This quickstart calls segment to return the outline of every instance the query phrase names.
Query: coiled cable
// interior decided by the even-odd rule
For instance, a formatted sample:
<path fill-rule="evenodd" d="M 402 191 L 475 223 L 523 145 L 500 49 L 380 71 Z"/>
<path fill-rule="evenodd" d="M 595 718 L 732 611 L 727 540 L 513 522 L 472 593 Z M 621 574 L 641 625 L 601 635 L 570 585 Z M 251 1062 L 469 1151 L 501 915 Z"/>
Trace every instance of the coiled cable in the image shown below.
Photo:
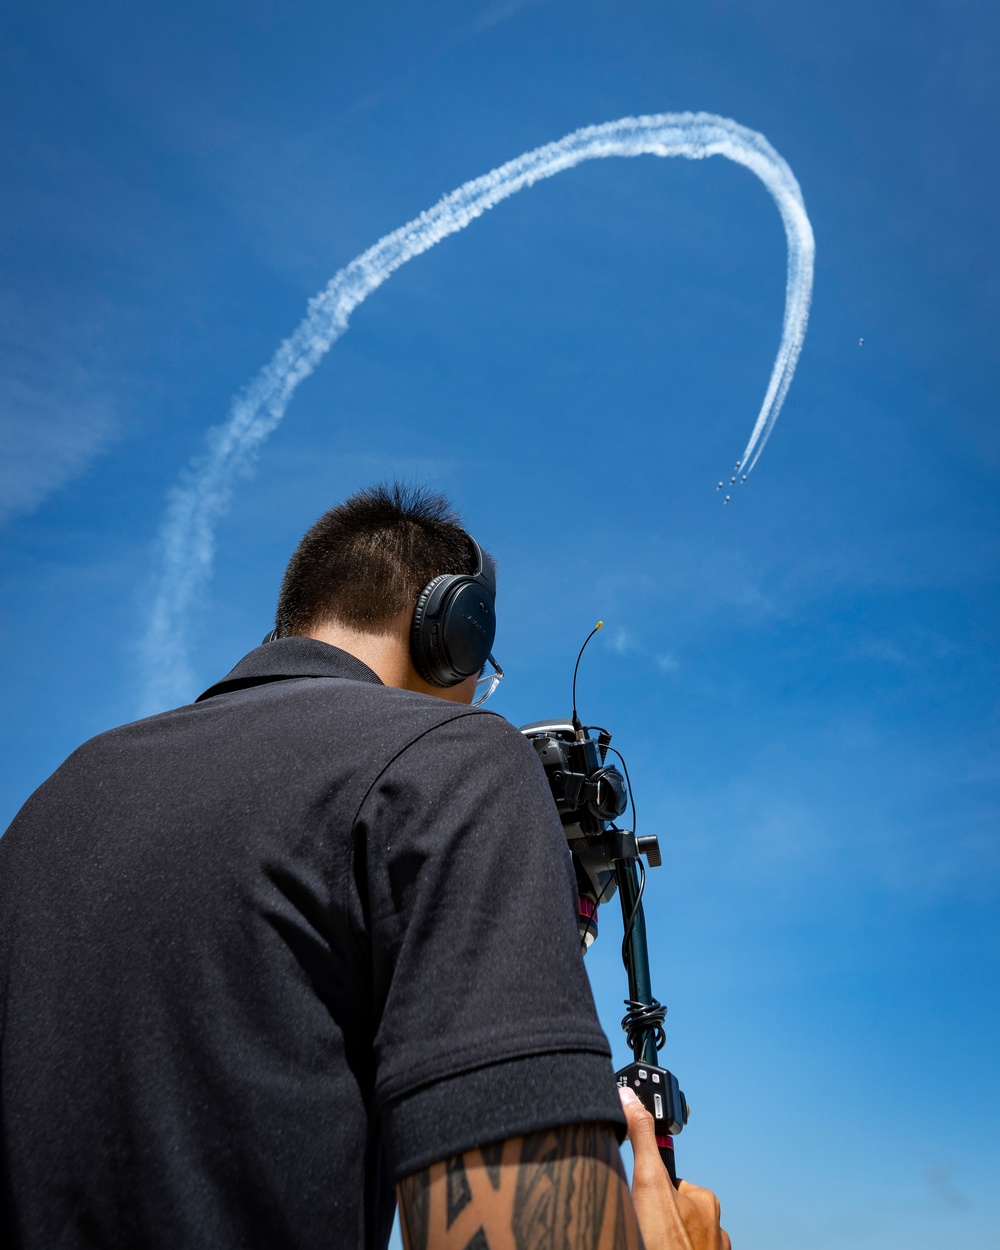
<path fill-rule="evenodd" d="M 651 1033 L 657 1052 L 665 1045 L 665 1031 L 663 1026 L 667 1008 L 654 998 L 648 1005 L 635 1000 L 624 1000 L 627 1010 L 621 1021 L 621 1028 L 625 1031 L 628 1045 L 635 1053 L 644 1035 Z"/>

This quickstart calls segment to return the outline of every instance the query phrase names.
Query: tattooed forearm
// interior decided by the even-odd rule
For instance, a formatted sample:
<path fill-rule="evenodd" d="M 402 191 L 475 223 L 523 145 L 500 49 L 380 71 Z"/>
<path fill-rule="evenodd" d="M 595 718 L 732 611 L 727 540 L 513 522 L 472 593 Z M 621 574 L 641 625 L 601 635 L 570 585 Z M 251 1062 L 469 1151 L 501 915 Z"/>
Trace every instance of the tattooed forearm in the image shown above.
<path fill-rule="evenodd" d="M 512 1214 L 512 1230 L 518 1250 L 595 1250 L 599 1246 L 609 1185 L 618 1188 L 620 1163 L 611 1135 L 605 1127 L 594 1125 L 579 1125 L 526 1136 L 523 1140 Z"/>
<path fill-rule="evenodd" d="M 447 1189 L 447 1205 L 446 1228 L 450 1229 L 452 1225 L 471 1200 L 472 1196 L 462 1155 L 456 1155 L 446 1161 Z"/>
<path fill-rule="evenodd" d="M 607 1124 L 582 1124 L 542 1132 L 454 1155 L 403 1181 L 398 1190 L 406 1250 L 642 1250 L 614 1133 Z"/>
<path fill-rule="evenodd" d="M 613 1250 L 631 1250 L 632 1242 L 630 1244 L 626 1223 L 624 1187 L 620 1184 L 617 1188 L 615 1214 L 613 1243 Z M 641 1240 L 639 1250 L 642 1250 Z"/>
<path fill-rule="evenodd" d="M 493 1190 L 500 1190 L 501 1165 L 505 1143 L 499 1142 L 482 1147 L 480 1151 Z"/>
<path fill-rule="evenodd" d="M 427 1250 L 428 1246 L 430 1191 L 431 1176 L 429 1170 L 424 1170 L 404 1179 L 398 1186 L 401 1220 L 405 1234 L 407 1250 Z"/>

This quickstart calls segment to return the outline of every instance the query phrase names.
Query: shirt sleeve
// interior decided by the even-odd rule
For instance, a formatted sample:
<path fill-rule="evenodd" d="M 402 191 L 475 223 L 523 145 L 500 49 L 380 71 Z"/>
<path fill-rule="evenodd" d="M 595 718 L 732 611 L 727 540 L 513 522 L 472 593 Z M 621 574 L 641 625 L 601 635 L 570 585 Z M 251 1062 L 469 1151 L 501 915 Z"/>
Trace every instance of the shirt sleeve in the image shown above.
<path fill-rule="evenodd" d="M 369 946 L 374 994 L 376 1098 L 387 1154 L 395 1179 L 447 1156 L 494 1141 L 568 1123 L 604 1121 L 624 1129 L 605 1036 L 599 1024 L 583 963 L 577 925 L 576 889 L 567 844 L 535 750 L 511 724 L 490 713 L 468 712 L 429 730 L 394 758 L 367 794 L 356 821 L 354 846 L 360 939 Z"/>

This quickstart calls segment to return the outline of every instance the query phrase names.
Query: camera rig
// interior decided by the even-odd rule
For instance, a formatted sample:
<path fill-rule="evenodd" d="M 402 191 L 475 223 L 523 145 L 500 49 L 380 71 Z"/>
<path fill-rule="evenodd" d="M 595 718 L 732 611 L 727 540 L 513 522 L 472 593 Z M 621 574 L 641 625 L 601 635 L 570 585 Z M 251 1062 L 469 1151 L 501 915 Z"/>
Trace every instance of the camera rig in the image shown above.
<path fill-rule="evenodd" d="M 615 822 L 631 801 L 626 762 L 611 745 L 611 734 L 604 728 L 582 725 L 575 711 L 575 670 L 573 720 L 531 723 L 521 727 L 543 766 L 566 836 L 576 874 L 579 899 L 579 932 L 584 953 L 597 937 L 599 906 L 619 894 L 624 930 L 622 957 L 628 978 L 629 995 L 621 1024 L 635 1060 L 616 1074 L 617 1084 L 630 1086 L 653 1116 L 659 1149 L 672 1181 L 676 1184 L 673 1139 L 687 1123 L 689 1111 L 676 1077 L 658 1064 L 658 1053 L 666 1041 L 663 1023 L 667 1009 L 652 995 L 646 929 L 642 901 L 645 879 L 644 855 L 652 868 L 662 864 L 656 835 L 636 836 L 635 831 L 618 827 Z M 608 761 L 609 752 L 619 759 L 625 774 Z"/>

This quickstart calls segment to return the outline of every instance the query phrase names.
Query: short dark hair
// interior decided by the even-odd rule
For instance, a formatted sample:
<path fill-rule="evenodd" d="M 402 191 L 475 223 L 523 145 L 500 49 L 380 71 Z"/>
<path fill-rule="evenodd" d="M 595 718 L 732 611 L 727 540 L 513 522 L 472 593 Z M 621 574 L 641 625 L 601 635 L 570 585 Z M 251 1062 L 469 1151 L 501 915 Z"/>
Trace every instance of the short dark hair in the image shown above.
<path fill-rule="evenodd" d="M 275 622 L 281 635 L 303 634 L 316 624 L 336 622 L 376 633 L 407 607 L 413 607 L 422 588 L 438 574 L 475 572 L 476 558 L 469 537 L 449 502 L 441 494 L 395 482 L 368 487 L 324 514 L 304 536 L 290 560 L 282 580 Z"/>

